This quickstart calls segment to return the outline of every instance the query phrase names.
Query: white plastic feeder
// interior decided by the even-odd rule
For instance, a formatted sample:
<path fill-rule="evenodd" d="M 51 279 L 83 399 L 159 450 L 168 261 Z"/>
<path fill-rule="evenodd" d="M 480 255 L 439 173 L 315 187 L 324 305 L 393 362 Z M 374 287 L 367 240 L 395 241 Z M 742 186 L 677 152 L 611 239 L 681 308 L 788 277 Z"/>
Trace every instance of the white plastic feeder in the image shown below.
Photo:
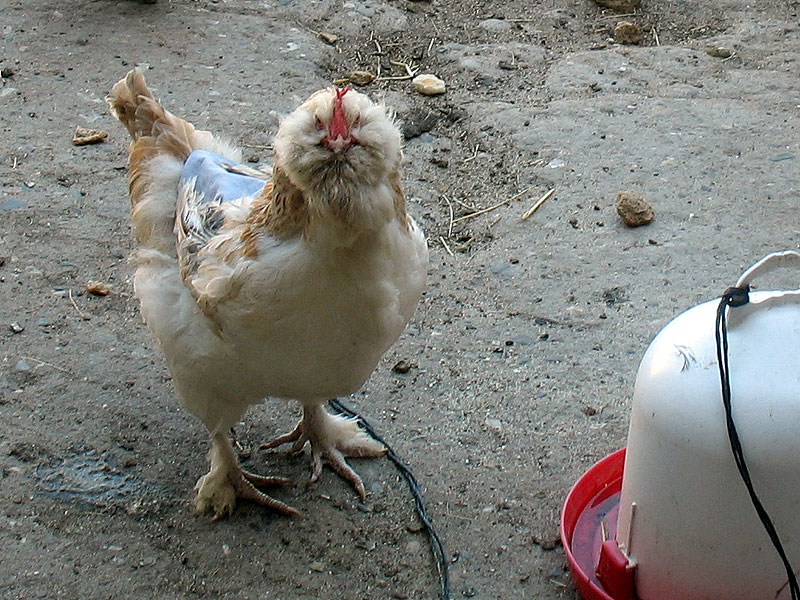
<path fill-rule="evenodd" d="M 753 506 L 733 458 L 722 400 L 715 337 L 716 299 L 690 309 L 669 323 L 655 338 L 644 355 L 636 379 L 628 443 L 622 472 L 612 472 L 622 464 L 622 451 L 595 465 L 574 487 L 562 513 L 562 537 L 578 587 L 586 599 L 638 600 L 766 600 L 790 598 L 785 568 Z M 800 291 L 751 291 L 748 305 L 727 309 L 732 413 L 755 490 L 774 524 L 790 563 L 800 569 Z M 748 286 L 755 277 L 782 265 L 800 266 L 800 253 L 773 253 L 746 271 L 736 287 Z M 592 532 L 592 522 L 600 523 Z"/>

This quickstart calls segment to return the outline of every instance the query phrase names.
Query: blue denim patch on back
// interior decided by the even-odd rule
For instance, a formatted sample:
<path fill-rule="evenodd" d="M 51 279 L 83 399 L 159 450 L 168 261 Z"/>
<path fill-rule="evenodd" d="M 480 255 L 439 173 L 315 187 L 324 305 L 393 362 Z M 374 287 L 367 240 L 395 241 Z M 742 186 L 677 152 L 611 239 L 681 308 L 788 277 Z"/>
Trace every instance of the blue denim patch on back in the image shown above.
<path fill-rule="evenodd" d="M 221 203 L 231 202 L 245 196 L 253 196 L 258 194 L 266 183 L 264 179 L 243 174 L 230 172 L 222 163 L 236 167 L 247 168 L 234 161 L 216 153 L 206 150 L 195 150 L 188 156 L 181 173 L 181 181 L 196 178 L 195 190 L 203 194 L 203 202 L 209 202 L 218 198 Z"/>

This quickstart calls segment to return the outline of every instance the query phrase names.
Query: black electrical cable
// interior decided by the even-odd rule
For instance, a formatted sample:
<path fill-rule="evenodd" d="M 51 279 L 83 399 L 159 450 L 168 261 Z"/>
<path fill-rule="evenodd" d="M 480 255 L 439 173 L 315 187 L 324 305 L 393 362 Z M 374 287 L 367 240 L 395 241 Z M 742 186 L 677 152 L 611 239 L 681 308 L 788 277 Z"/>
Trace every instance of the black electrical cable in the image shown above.
<path fill-rule="evenodd" d="M 767 512 L 756 493 L 746 464 L 743 450 L 732 415 L 731 402 L 730 374 L 728 360 L 728 345 L 726 312 L 729 307 L 743 306 L 749 302 L 749 287 L 740 288 L 732 287 L 725 291 L 717 308 L 715 336 L 723 403 L 725 411 L 727 430 L 732 451 L 737 468 L 749 494 L 752 503 L 759 517 L 782 561 L 786 571 L 792 600 L 800 600 L 800 589 L 794 570 L 789 561 L 777 532 Z"/>
<path fill-rule="evenodd" d="M 425 507 L 421 488 L 411 469 L 396 453 L 393 449 L 374 429 L 363 417 L 346 406 L 337 399 L 332 399 L 328 402 L 336 411 L 356 419 L 369 435 L 386 447 L 389 460 L 394 464 L 406 480 L 414 500 L 417 513 L 428 534 L 431 549 L 437 568 L 440 587 L 439 600 L 450 600 L 449 565 L 445 547 Z"/>

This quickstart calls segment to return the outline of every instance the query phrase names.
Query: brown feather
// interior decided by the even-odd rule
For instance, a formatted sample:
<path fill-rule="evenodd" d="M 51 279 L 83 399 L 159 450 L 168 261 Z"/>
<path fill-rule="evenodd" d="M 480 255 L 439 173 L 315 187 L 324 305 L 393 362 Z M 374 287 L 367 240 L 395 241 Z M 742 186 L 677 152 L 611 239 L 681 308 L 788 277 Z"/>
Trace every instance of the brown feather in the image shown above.
<path fill-rule="evenodd" d="M 301 191 L 294 186 L 282 170 L 276 166 L 273 172 L 272 177 L 266 184 L 260 194 L 253 201 L 241 237 L 244 248 L 243 252 L 245 256 L 252 258 L 258 255 L 257 244 L 259 235 L 263 233 L 279 238 L 284 238 L 301 230 L 307 221 L 308 215 L 306 203 Z"/>
<path fill-rule="evenodd" d="M 391 182 L 394 195 L 394 208 L 399 222 L 405 232 L 409 232 L 409 217 L 407 213 L 405 196 L 400 181 L 400 175 L 399 171 L 395 171 L 390 174 L 390 182 Z"/>

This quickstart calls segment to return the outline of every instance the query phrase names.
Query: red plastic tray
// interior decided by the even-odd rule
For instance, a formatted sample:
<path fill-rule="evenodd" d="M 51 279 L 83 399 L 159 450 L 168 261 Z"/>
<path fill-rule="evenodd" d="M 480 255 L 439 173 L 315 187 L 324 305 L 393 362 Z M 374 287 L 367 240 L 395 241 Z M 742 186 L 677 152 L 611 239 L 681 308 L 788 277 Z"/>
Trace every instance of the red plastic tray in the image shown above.
<path fill-rule="evenodd" d="M 575 484 L 566 498 L 561 515 L 561 540 L 567 556 L 572 577 L 576 587 L 585 600 L 616 600 L 603 587 L 596 577 L 596 571 L 603 542 L 614 538 L 616 534 L 621 488 L 626 448 L 622 448 L 601 460 L 590 468 Z"/>

